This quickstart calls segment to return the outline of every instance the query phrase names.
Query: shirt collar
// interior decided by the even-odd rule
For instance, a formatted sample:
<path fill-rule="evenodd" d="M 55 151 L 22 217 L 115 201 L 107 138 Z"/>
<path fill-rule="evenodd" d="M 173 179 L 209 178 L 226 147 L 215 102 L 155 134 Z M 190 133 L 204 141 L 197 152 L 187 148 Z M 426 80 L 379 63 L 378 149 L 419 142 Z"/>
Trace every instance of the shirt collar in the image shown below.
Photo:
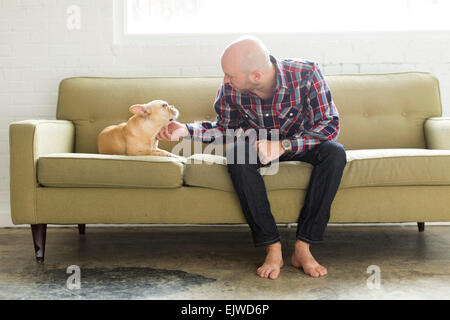
<path fill-rule="evenodd" d="M 269 54 L 270 60 L 273 64 L 274 62 L 274 64 L 276 68 L 277 79 L 277 83 L 275 91 L 276 92 L 280 90 L 280 88 L 288 88 L 286 76 L 286 74 L 284 70 L 284 68 L 281 62 L 273 56 Z"/>

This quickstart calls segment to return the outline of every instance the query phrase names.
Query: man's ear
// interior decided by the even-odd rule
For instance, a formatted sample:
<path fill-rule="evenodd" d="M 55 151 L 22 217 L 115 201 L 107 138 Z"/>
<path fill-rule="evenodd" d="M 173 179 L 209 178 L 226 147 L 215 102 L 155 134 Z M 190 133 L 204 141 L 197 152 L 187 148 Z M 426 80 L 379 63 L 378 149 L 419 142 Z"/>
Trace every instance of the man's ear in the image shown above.
<path fill-rule="evenodd" d="M 260 71 L 256 70 L 250 73 L 250 77 L 253 82 L 259 82 L 261 80 L 262 74 Z"/>
<path fill-rule="evenodd" d="M 147 110 L 144 105 L 135 104 L 137 105 L 132 105 L 129 109 L 130 112 L 137 115 L 142 116 L 148 116 L 152 113 L 148 111 Z"/>

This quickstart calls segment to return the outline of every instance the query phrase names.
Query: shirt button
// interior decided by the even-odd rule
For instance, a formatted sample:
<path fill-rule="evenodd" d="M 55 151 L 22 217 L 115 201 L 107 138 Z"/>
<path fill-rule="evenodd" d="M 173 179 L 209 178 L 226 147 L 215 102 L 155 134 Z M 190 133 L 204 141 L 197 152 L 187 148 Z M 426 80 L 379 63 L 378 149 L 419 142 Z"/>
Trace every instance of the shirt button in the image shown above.
<path fill-rule="evenodd" d="M 247 114 L 244 116 L 248 118 L 248 115 Z"/>
<path fill-rule="evenodd" d="M 270 115 L 267 113 L 264 115 L 267 117 Z"/>
<path fill-rule="evenodd" d="M 293 116 L 293 115 L 292 111 L 290 114 L 289 112 L 289 116 Z"/>

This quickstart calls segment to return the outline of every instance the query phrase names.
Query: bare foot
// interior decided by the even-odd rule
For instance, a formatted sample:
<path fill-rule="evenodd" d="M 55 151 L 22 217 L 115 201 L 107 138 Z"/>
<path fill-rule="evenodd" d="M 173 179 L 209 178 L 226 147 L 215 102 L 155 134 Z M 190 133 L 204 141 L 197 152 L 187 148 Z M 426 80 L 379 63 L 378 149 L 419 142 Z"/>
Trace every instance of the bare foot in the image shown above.
<path fill-rule="evenodd" d="M 277 241 L 277 243 L 270 245 L 265 248 L 267 253 L 265 261 L 263 265 L 257 269 L 257 273 L 260 277 L 264 278 L 275 279 L 279 276 L 280 272 L 280 268 L 283 267 L 283 263 L 281 247 L 281 243 Z"/>
<path fill-rule="evenodd" d="M 327 274 L 327 269 L 318 263 L 312 255 L 309 249 L 309 244 L 299 240 L 297 240 L 295 244 L 295 248 L 292 257 L 291 261 L 293 265 L 297 268 L 302 268 L 305 273 L 313 277 L 317 278 L 323 276 Z"/>

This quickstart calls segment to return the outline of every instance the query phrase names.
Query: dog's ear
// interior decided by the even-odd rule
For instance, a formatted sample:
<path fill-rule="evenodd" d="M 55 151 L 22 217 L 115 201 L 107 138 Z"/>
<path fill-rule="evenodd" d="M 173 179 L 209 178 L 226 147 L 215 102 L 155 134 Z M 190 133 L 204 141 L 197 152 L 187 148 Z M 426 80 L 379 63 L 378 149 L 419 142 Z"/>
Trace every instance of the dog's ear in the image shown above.
<path fill-rule="evenodd" d="M 144 105 L 135 104 L 137 105 L 132 105 L 129 109 L 130 112 L 137 115 L 142 116 L 148 116 L 152 113 L 149 110 L 148 111 Z"/>

